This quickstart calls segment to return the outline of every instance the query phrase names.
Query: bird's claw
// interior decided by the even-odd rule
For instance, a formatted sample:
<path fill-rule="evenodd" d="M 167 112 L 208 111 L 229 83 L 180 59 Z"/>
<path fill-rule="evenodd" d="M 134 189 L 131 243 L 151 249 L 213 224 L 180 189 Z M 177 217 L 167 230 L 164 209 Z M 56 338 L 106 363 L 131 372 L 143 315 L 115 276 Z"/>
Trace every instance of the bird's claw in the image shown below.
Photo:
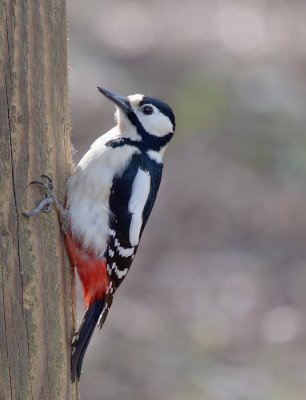
<path fill-rule="evenodd" d="M 54 185 L 52 180 L 49 176 L 45 175 L 41 175 L 41 178 L 45 178 L 46 182 L 35 180 L 30 182 L 30 186 L 31 185 L 35 184 L 41 187 L 46 191 L 44 200 L 43 198 L 34 209 L 28 212 L 23 212 L 22 214 L 27 217 L 31 217 L 37 215 L 42 211 L 46 213 L 50 213 L 52 209 L 53 206 L 56 205 L 56 201 L 53 190 L 54 190 Z"/>

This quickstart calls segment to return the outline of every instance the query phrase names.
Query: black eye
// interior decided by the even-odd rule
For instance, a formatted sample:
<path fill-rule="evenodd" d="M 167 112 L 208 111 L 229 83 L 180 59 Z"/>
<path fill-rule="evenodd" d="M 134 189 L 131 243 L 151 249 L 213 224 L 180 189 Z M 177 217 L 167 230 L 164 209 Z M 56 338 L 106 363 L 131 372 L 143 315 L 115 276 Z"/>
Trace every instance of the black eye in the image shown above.
<path fill-rule="evenodd" d="M 154 110 L 152 106 L 148 105 L 145 105 L 141 107 L 140 111 L 145 115 L 149 115 L 153 114 Z"/>

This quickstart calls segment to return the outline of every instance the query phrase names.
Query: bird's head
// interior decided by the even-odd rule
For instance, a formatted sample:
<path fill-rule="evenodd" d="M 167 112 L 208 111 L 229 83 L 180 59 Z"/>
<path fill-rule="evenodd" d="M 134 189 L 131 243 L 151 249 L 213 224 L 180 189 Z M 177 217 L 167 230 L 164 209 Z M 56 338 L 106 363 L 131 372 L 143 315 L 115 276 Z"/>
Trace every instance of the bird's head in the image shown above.
<path fill-rule="evenodd" d="M 116 118 L 117 116 L 119 130 L 122 135 L 129 137 L 134 140 L 140 140 L 160 143 L 161 148 L 164 141 L 166 145 L 173 135 L 175 128 L 175 118 L 172 110 L 168 104 L 156 98 L 139 94 L 131 95 L 126 97 L 116 93 L 114 93 L 102 87 L 98 87 L 99 91 L 117 106 Z"/>

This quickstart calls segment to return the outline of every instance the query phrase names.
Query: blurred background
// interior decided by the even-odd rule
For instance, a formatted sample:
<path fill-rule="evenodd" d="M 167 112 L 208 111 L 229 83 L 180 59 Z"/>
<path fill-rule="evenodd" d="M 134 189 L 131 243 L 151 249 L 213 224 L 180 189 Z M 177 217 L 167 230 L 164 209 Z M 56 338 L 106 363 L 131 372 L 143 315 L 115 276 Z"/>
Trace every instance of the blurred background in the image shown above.
<path fill-rule="evenodd" d="M 130 273 L 120 289 L 102 332 L 96 331 L 84 362 L 81 384 L 82 400 L 305 400 L 306 396 L 306 33 L 306 2 L 297 0 L 217 1 L 197 0 L 183 1 L 157 0 L 153 2 L 114 0 L 110 2 L 98 0 L 82 1 L 68 0 L 70 87 L 73 142 L 76 149 L 73 160 L 78 161 L 96 138 L 113 126 L 113 106 L 95 90 L 98 84 L 123 94 L 143 93 L 159 97 L 170 103 L 176 113 L 177 131 L 166 153 L 164 175 L 157 201 Z M 82 299 L 79 293 L 79 319 L 83 311 Z"/>

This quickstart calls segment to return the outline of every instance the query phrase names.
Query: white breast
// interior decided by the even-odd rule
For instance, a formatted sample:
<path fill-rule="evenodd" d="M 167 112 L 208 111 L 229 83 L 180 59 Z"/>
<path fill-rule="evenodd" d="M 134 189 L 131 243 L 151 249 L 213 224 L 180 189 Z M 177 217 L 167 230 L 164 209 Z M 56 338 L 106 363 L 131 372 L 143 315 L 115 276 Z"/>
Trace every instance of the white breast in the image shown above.
<path fill-rule="evenodd" d="M 116 127 L 94 142 L 90 149 L 84 156 L 76 168 L 74 174 L 68 179 L 67 186 L 67 207 L 69 208 L 68 227 L 71 230 L 73 237 L 80 241 L 85 249 L 91 249 L 96 255 L 101 254 L 103 255 L 106 249 L 109 232 L 109 219 L 110 215 L 109 206 L 109 201 L 110 189 L 112 185 L 113 177 L 122 173 L 134 153 L 139 151 L 136 147 L 127 146 L 114 148 L 104 146 L 106 142 L 119 136 Z"/>

